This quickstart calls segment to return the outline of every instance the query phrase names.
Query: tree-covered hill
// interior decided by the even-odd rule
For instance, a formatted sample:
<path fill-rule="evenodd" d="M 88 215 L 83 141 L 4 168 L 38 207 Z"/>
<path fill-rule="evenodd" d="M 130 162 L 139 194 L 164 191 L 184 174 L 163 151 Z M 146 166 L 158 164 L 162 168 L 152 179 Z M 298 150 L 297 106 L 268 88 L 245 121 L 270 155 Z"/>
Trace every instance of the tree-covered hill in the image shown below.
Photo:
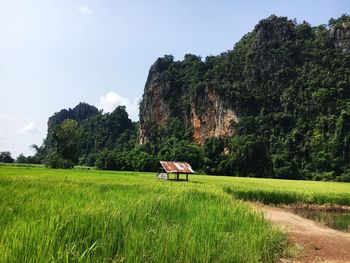
<path fill-rule="evenodd" d="M 328 25 L 313 27 L 306 22 L 300 23 L 273 15 L 259 22 L 253 31 L 247 34 L 235 45 L 234 49 L 217 56 L 207 57 L 204 61 L 199 57 L 192 55 L 186 55 L 184 61 L 174 61 L 173 56 L 166 56 L 157 60 L 151 68 L 140 109 L 141 142 L 150 145 L 159 144 L 160 130 L 175 121 L 192 132 L 192 139 L 203 145 L 205 152 L 204 170 L 208 173 L 217 174 L 266 177 L 341 180 L 349 173 L 350 113 L 350 16 L 344 15 L 338 19 L 331 19 Z"/>
<path fill-rule="evenodd" d="M 103 169 L 120 169 L 153 170 L 158 159 L 190 161 L 195 168 L 209 174 L 222 174 L 236 176 L 337 180 L 348 180 L 350 176 L 350 16 L 344 15 L 337 19 L 331 19 L 327 25 L 312 26 L 306 22 L 298 23 L 289 19 L 273 15 L 261 21 L 230 50 L 219 55 L 202 58 L 188 53 L 182 61 L 175 61 L 173 56 L 167 55 L 157 60 L 151 67 L 140 106 L 140 123 L 131 123 L 124 108 L 120 107 L 110 114 L 103 114 L 92 106 L 81 104 L 72 110 L 64 110 L 50 118 L 48 135 L 42 148 L 45 161 L 65 159 L 67 153 L 75 152 L 66 159 L 69 163 L 94 164 Z M 73 144 L 67 144 L 66 140 L 78 138 Z"/>
<path fill-rule="evenodd" d="M 111 113 L 104 113 L 93 106 L 85 103 L 81 103 L 72 109 L 66 110 L 64 109 L 50 117 L 48 123 L 48 133 L 43 145 L 38 151 L 42 156 L 42 160 L 49 166 L 54 167 L 71 167 L 77 164 L 94 166 L 98 157 L 103 153 L 111 151 L 127 151 L 133 149 L 135 145 L 137 134 L 136 124 L 130 120 L 124 106 L 119 106 Z"/>

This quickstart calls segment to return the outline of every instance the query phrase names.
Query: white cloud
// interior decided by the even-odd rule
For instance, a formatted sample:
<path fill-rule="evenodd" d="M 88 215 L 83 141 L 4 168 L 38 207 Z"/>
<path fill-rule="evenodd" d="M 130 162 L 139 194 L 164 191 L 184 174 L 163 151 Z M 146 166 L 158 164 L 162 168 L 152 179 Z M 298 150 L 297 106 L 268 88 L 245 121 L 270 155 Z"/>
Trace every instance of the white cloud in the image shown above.
<path fill-rule="evenodd" d="M 85 14 L 92 14 L 93 12 L 93 10 L 89 7 L 86 5 L 81 5 L 77 7 L 78 12 Z"/>
<path fill-rule="evenodd" d="M 130 118 L 134 120 L 138 119 L 138 101 L 139 100 L 135 99 L 132 101 L 120 95 L 116 92 L 112 91 L 110 91 L 105 95 L 100 97 L 99 106 L 99 108 L 104 110 L 106 112 L 110 112 L 114 110 L 117 106 L 125 106 Z"/>
<path fill-rule="evenodd" d="M 36 129 L 36 125 L 35 122 L 30 122 L 30 123 L 20 129 L 19 129 L 18 133 L 21 134 L 27 133 L 36 134 L 39 132 L 37 128 Z"/>
<path fill-rule="evenodd" d="M 1 132 L 0 133 L 0 139 L 4 139 L 5 138 Z"/>

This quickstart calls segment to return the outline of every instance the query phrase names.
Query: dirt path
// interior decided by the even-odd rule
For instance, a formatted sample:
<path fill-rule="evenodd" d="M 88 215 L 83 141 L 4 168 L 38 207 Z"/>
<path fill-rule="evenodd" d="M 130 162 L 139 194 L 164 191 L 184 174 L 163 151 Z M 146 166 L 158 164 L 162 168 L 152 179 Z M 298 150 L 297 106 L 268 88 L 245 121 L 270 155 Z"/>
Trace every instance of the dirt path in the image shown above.
<path fill-rule="evenodd" d="M 302 246 L 304 251 L 301 255 L 293 259 L 282 259 L 281 262 L 316 262 L 341 263 L 350 262 L 350 233 L 347 233 L 335 230 L 316 222 L 302 217 L 286 209 L 268 207 L 264 206 L 259 208 L 263 211 L 266 218 L 278 226 L 284 231 L 286 231 L 291 242 Z"/>

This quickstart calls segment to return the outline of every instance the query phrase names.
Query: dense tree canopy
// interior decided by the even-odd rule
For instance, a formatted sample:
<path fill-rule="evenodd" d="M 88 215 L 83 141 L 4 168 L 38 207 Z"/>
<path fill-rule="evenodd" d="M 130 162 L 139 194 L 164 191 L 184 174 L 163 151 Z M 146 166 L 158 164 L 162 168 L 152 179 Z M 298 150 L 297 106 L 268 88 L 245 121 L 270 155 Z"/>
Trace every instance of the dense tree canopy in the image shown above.
<path fill-rule="evenodd" d="M 168 115 L 172 116 L 165 126 L 169 126 L 173 119 L 181 120 L 179 126 L 186 127 L 188 112 L 193 102 L 202 98 L 201 94 L 210 89 L 220 96 L 227 106 L 237 113 L 239 120 L 232 128 L 235 132 L 233 137 L 208 139 L 204 144 L 204 157 L 202 161 L 202 168 L 206 173 L 217 174 L 282 178 L 338 180 L 349 173 L 350 165 L 349 134 L 350 72 L 350 41 L 346 38 L 349 34 L 350 22 L 349 16 L 344 15 L 337 19 L 331 19 L 327 25 L 313 27 L 306 22 L 298 23 L 283 17 L 272 16 L 259 22 L 253 31 L 247 34 L 235 45 L 234 49 L 217 56 L 209 56 L 204 60 L 194 55 L 186 55 L 183 61 L 175 61 L 172 56 L 165 56 L 156 62 L 156 76 L 161 76 L 166 84 L 163 86 L 164 99 L 169 107 Z M 161 136 L 163 127 L 153 126 L 148 141 L 150 149 L 160 147 L 161 152 L 167 149 L 164 145 L 167 136 Z M 205 109 L 195 109 L 199 113 Z M 179 100 L 178 94 L 184 94 Z"/>
<path fill-rule="evenodd" d="M 158 59 L 154 69 L 166 79 L 168 84 L 163 87 L 164 102 L 168 105 L 171 117 L 165 124 L 150 127 L 150 135 L 146 144 L 138 145 L 138 123 L 134 123 L 129 119 L 124 107 L 117 107 L 113 112 L 104 114 L 92 106 L 82 103 L 72 109 L 60 111 L 49 119 L 48 135 L 43 145 L 39 150 L 42 160 L 61 160 L 74 164 L 95 165 L 101 169 L 135 170 L 146 171 L 155 170 L 158 160 L 181 160 L 190 162 L 195 168 L 209 174 L 220 174 L 239 176 L 326 180 L 347 180 L 350 173 L 350 50 L 346 49 L 346 44 L 340 34 L 350 28 L 350 16 L 344 15 L 337 19 L 330 19 L 329 24 L 313 27 L 306 22 L 300 23 L 281 17 L 272 16 L 260 22 L 253 31 L 245 35 L 235 46 L 233 50 L 225 52 L 218 56 L 210 56 L 203 59 L 191 54 L 186 55 L 183 61 L 175 61 L 173 56 L 168 55 Z M 225 101 L 225 105 L 237 113 L 239 121 L 231 127 L 235 131 L 233 136 L 207 138 L 202 146 L 192 142 L 193 130 L 184 124 L 184 117 L 192 102 L 197 100 L 208 89 L 215 91 Z M 140 101 L 140 107 L 144 108 L 144 102 Z M 177 94 L 185 94 L 181 99 Z M 195 109 L 199 112 L 205 109 Z"/>
<path fill-rule="evenodd" d="M 4 152 L 0 152 L 0 162 L 7 163 L 13 163 L 14 161 L 14 159 L 12 157 L 10 152 L 6 151 Z"/>

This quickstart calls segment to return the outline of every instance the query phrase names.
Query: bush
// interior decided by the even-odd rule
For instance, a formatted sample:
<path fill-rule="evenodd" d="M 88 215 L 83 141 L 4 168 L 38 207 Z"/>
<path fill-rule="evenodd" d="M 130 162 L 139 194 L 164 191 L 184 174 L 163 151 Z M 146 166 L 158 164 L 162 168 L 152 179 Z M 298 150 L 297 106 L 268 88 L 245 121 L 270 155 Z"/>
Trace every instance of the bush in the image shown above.
<path fill-rule="evenodd" d="M 14 161 L 14 159 L 12 157 L 10 152 L 6 151 L 7 152 L 0 152 L 0 162 L 7 163 L 13 163 Z"/>
<path fill-rule="evenodd" d="M 297 162 L 294 159 L 290 160 L 290 157 L 286 154 L 276 154 L 272 156 L 272 160 L 274 171 L 275 177 L 279 179 L 302 179 L 302 175 L 300 170 L 299 170 Z"/>
<path fill-rule="evenodd" d="M 131 151 L 127 152 L 117 152 L 105 150 L 97 154 L 96 161 L 95 166 L 96 164 L 97 169 L 104 170 L 123 170 L 146 171 L 155 171 L 157 166 L 157 160 L 151 155 L 145 152 L 138 148 L 136 148 Z"/>
<path fill-rule="evenodd" d="M 111 151 L 106 150 L 97 154 L 95 165 L 96 165 L 97 169 L 104 170 L 131 170 L 131 168 L 128 162 L 127 158 L 127 154 Z"/>
<path fill-rule="evenodd" d="M 21 164 L 27 163 L 27 159 L 22 152 L 17 158 L 16 161 L 16 163 L 23 163 Z"/>
<path fill-rule="evenodd" d="M 156 158 L 150 154 L 147 153 L 137 148 L 134 149 L 128 153 L 128 158 L 130 161 L 131 167 L 133 170 L 140 171 L 156 171 L 158 163 Z"/>
<path fill-rule="evenodd" d="M 314 174 L 312 179 L 315 181 L 334 181 L 335 179 L 335 172 L 333 171 L 329 172 L 325 172 L 313 173 Z"/>
<path fill-rule="evenodd" d="M 49 154 L 47 158 L 46 157 L 45 165 L 50 168 L 58 168 L 69 169 L 74 167 L 74 162 L 68 159 L 64 159 L 62 156 L 55 152 L 54 152 L 50 154 Z"/>
<path fill-rule="evenodd" d="M 312 179 L 315 181 L 322 181 L 322 176 L 319 174 L 315 174 L 317 175 L 314 175 Z"/>
<path fill-rule="evenodd" d="M 158 157 L 159 160 L 168 160 L 188 162 L 195 170 L 201 168 L 204 162 L 204 157 L 205 157 L 203 148 L 202 148 L 194 143 L 184 140 L 179 141 L 175 138 L 171 138 L 164 143 L 162 148 L 159 152 Z"/>
<path fill-rule="evenodd" d="M 350 172 L 346 172 L 341 175 L 337 177 L 336 178 L 335 180 L 339 182 L 350 182 Z"/>
<path fill-rule="evenodd" d="M 230 144 L 230 148 L 231 152 L 229 156 L 225 165 L 226 169 L 232 167 L 232 175 L 241 176 L 266 177 L 271 177 L 273 173 L 272 166 L 271 157 L 268 151 L 267 144 L 264 139 L 258 136 L 252 135 L 245 136 L 235 136 L 231 138 Z"/>
<path fill-rule="evenodd" d="M 79 165 L 88 166 L 95 166 L 96 161 L 97 157 L 97 154 L 93 153 L 90 153 L 90 154 L 83 156 L 82 155 L 79 159 Z"/>

